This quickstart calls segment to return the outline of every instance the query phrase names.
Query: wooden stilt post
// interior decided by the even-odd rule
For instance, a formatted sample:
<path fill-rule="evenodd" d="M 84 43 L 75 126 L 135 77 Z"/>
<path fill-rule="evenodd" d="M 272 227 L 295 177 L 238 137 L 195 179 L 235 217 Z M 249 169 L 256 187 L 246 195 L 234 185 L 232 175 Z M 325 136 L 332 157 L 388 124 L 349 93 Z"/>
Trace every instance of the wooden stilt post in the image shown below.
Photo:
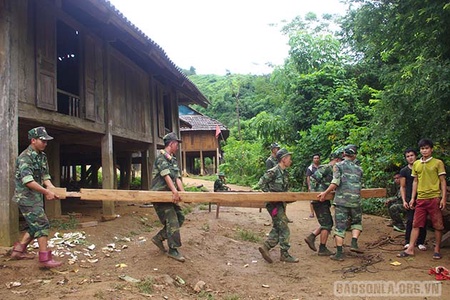
<path fill-rule="evenodd" d="M 149 150 L 143 151 L 141 153 L 141 189 L 144 190 L 149 190 L 150 188 L 150 167 L 149 154 L 150 148 Z"/>
<path fill-rule="evenodd" d="M 86 169 L 86 164 L 82 164 L 81 166 L 80 175 L 80 186 L 83 187 L 86 183 L 86 178 L 87 174 Z"/>
<path fill-rule="evenodd" d="M 45 151 L 48 157 L 49 169 L 52 183 L 56 186 L 60 186 L 61 182 L 60 165 L 60 145 L 58 141 L 52 140 L 54 141 L 49 142 L 47 147 Z M 61 216 L 61 204 L 60 200 L 55 200 L 49 201 L 45 200 L 45 210 L 47 215 L 49 219 L 57 218 Z"/>
<path fill-rule="evenodd" d="M 0 177 L 0 245 L 9 246 L 18 239 L 19 233 L 19 217 L 17 205 L 11 201 L 14 191 L 14 186 L 15 160 L 18 154 L 18 85 L 18 67 L 19 55 L 18 51 L 13 51 L 14 45 L 19 39 L 17 31 L 20 26 L 15 22 L 14 18 L 15 6 L 19 2 L 0 0 L 0 63 L 0 137 L 2 141 L 0 144 L 0 162 L 1 166 Z M 13 17 L 9 16 L 12 12 Z"/>
<path fill-rule="evenodd" d="M 106 126 L 106 132 L 101 141 L 101 152 L 102 174 L 102 185 L 103 189 L 113 189 L 115 181 L 114 177 L 115 175 L 115 170 L 113 151 L 113 141 L 112 130 L 113 122 L 112 117 L 113 113 L 112 100 L 111 74 L 110 49 L 110 45 L 105 42 L 106 56 L 105 62 L 106 60 L 104 71 L 105 69 L 106 84 L 107 94 L 105 106 Z M 114 208 L 114 201 L 103 201 L 102 206 L 103 214 L 102 219 L 107 220 L 114 219 L 116 216 Z"/>
<path fill-rule="evenodd" d="M 204 173 L 204 165 L 203 156 L 203 152 L 204 151 L 200 150 L 200 175 L 202 175 L 203 177 Z"/>
<path fill-rule="evenodd" d="M 186 159 L 186 151 L 183 151 L 183 175 L 187 175 L 187 163 L 188 163 Z"/>
<path fill-rule="evenodd" d="M 124 159 L 123 166 L 124 171 L 123 174 L 124 178 L 123 179 L 123 184 L 122 188 L 125 189 L 129 190 L 131 186 L 131 178 L 132 158 L 132 154 L 131 152 L 127 152 Z"/>
<path fill-rule="evenodd" d="M 101 147 L 102 149 L 102 185 L 103 189 L 114 189 L 114 178 L 115 172 L 114 172 L 113 149 L 113 140 L 112 135 L 109 131 L 102 139 Z M 110 219 L 115 216 L 114 205 L 114 201 L 103 201 L 103 217 L 106 219 Z"/>
<path fill-rule="evenodd" d="M 220 155 L 219 146 L 216 151 L 216 172 L 217 174 L 220 170 L 219 171 L 220 159 Z"/>

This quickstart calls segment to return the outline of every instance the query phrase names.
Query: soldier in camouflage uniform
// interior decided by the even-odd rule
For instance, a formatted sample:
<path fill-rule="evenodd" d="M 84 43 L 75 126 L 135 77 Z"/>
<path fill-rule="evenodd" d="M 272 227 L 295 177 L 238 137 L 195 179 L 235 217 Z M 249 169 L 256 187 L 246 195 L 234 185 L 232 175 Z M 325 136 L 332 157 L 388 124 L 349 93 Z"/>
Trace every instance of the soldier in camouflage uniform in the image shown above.
<path fill-rule="evenodd" d="M 288 225 L 288 219 L 285 212 L 286 206 L 286 202 L 278 201 L 280 202 L 267 202 L 266 207 L 272 219 L 272 229 L 267 240 L 264 243 L 262 247 L 259 247 L 259 250 L 265 260 L 269 263 L 273 262 L 269 252 L 271 248 L 275 247 L 279 242 L 281 251 L 280 261 L 292 263 L 297 263 L 299 260 L 288 253 L 290 246 L 290 231 Z M 289 174 L 286 169 L 292 165 L 291 154 L 285 149 L 280 149 L 276 155 L 278 163 L 275 167 L 266 171 L 266 172 L 260 179 L 258 183 L 259 187 L 265 192 L 284 192 L 288 191 L 289 184 L 288 179 Z"/>
<path fill-rule="evenodd" d="M 362 230 L 362 212 L 360 200 L 361 198 L 361 184 L 363 173 L 362 168 L 354 163 L 358 148 L 354 145 L 347 145 L 344 149 L 344 161 L 338 163 L 333 166 L 333 178 L 329 187 L 318 195 L 319 201 L 325 201 L 325 196 L 335 189 L 336 191 L 334 198 L 335 210 L 335 218 L 336 224 L 334 234 L 337 251 L 335 255 L 330 256 L 331 259 L 340 261 L 344 260 L 343 247 L 347 225 L 347 220 L 350 219 L 350 228 L 352 232 L 351 252 L 362 253 L 358 246 L 357 240 Z"/>
<path fill-rule="evenodd" d="M 385 204 L 388 208 L 388 212 L 392 221 L 392 226 L 394 230 L 405 234 L 406 230 L 404 222 L 404 217 L 406 214 L 406 209 L 404 208 L 402 199 L 400 191 L 400 174 L 398 173 L 394 175 L 394 182 L 396 190 L 396 195 L 388 198 L 385 202 Z"/>
<path fill-rule="evenodd" d="M 321 158 L 319 153 L 315 153 L 312 157 L 313 161 L 311 165 L 306 169 L 306 174 L 305 172 L 306 179 L 307 191 L 310 192 L 312 191 L 311 184 L 311 175 L 314 174 L 320 165 L 320 158 Z M 313 218 L 315 217 L 314 206 L 313 208 L 313 203 L 311 200 L 310 205 L 310 213 L 309 218 Z"/>
<path fill-rule="evenodd" d="M 15 192 L 13 200 L 18 203 L 19 208 L 28 225 L 27 231 L 19 242 L 15 242 L 11 256 L 14 259 L 33 259 L 35 256 L 26 252 L 27 245 L 36 237 L 39 247 L 39 261 L 41 266 L 49 268 L 61 266 L 62 262 L 53 260 L 51 251 L 48 250 L 47 245 L 49 230 L 49 222 L 44 210 L 43 194 L 47 200 L 54 200 L 59 198 L 47 188 L 55 188 L 50 179 L 47 157 L 44 152 L 48 141 L 54 139 L 47 132 L 44 127 L 37 127 L 28 131 L 28 137 L 30 141 L 30 145 L 19 155 L 16 161 L 15 182 Z"/>
<path fill-rule="evenodd" d="M 266 171 L 275 167 L 278 163 L 276 156 L 277 153 L 280 148 L 279 144 L 275 142 L 276 143 L 272 143 L 270 147 L 271 149 L 271 154 L 267 159 L 265 163 L 266 167 Z M 293 221 L 292 220 L 288 218 L 288 223 L 293 223 Z M 261 209 L 260 210 L 261 212 Z"/>
<path fill-rule="evenodd" d="M 219 172 L 218 174 L 218 178 L 214 183 L 214 192 L 226 191 L 230 191 L 230 189 L 226 184 L 225 174 L 223 172 Z"/>
<path fill-rule="evenodd" d="M 169 257 L 181 262 L 185 262 L 185 259 L 178 250 L 181 245 L 180 229 L 185 219 L 181 208 L 178 204 L 181 200 L 178 191 L 185 191 L 182 183 L 180 170 L 175 156 L 178 146 L 181 141 L 177 138 L 176 134 L 172 132 L 163 137 L 165 148 L 159 151 L 154 164 L 153 177 L 151 191 L 172 191 L 172 203 L 162 202 L 153 202 L 154 208 L 161 222 L 164 226 L 151 240 L 162 252 L 167 253 Z M 166 239 L 170 251 L 166 250 L 163 243 Z"/>
<path fill-rule="evenodd" d="M 265 163 L 266 167 L 266 170 L 268 170 L 274 167 L 278 164 L 278 162 L 276 158 L 276 154 L 280 148 L 279 144 L 277 143 L 272 143 L 270 147 L 271 149 L 271 155 L 267 158 Z"/>
<path fill-rule="evenodd" d="M 331 204 L 330 200 L 321 201 L 315 200 L 317 201 L 311 201 L 320 226 L 305 238 L 305 241 L 311 250 L 316 251 L 315 242 L 316 237 L 320 234 L 320 244 L 318 254 L 320 256 L 329 256 L 333 254 L 326 246 L 326 243 L 330 232 L 333 226 L 333 221 L 330 210 Z M 324 165 L 320 165 L 316 171 L 310 176 L 310 182 L 312 191 L 317 192 L 325 191 L 329 186 L 333 178 L 333 166 L 342 160 L 343 148 L 339 148 L 330 154 L 330 162 Z"/>

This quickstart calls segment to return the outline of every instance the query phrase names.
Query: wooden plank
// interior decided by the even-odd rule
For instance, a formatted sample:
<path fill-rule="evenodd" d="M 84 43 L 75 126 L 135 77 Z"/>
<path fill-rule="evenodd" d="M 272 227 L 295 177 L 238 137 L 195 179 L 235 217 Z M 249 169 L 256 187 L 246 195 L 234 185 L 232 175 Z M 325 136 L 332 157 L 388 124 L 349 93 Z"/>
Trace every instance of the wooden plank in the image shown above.
<path fill-rule="evenodd" d="M 319 193 L 315 192 L 291 192 L 275 193 L 253 192 L 179 192 L 180 196 L 183 202 L 190 203 L 204 203 L 208 202 L 225 203 L 254 203 L 284 201 L 305 201 L 316 200 Z M 79 193 L 81 200 L 96 201 L 100 200 L 105 201 L 119 201 L 142 202 L 172 202 L 172 192 L 147 191 L 139 190 L 123 190 L 101 189 L 82 189 Z M 381 188 L 374 189 L 363 189 L 361 192 L 361 198 L 386 197 L 386 190 Z M 55 192 L 63 199 L 66 197 L 64 189 Z M 332 199 L 333 195 L 331 193 L 326 199 Z"/>

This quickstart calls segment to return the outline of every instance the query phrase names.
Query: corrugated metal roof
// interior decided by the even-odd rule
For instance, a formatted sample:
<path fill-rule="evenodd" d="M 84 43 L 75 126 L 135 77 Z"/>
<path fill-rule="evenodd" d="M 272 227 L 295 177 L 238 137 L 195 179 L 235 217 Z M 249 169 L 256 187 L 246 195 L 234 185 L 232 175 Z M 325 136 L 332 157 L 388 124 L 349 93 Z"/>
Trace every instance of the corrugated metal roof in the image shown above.
<path fill-rule="evenodd" d="M 180 131 L 215 131 L 216 129 L 216 125 L 218 125 L 222 132 L 223 131 L 228 131 L 229 129 L 224 125 L 218 121 L 207 116 L 199 114 L 195 114 L 197 115 L 181 115 L 179 116 L 182 121 L 187 123 L 191 125 L 191 128 L 183 128 L 185 127 L 180 128 Z"/>

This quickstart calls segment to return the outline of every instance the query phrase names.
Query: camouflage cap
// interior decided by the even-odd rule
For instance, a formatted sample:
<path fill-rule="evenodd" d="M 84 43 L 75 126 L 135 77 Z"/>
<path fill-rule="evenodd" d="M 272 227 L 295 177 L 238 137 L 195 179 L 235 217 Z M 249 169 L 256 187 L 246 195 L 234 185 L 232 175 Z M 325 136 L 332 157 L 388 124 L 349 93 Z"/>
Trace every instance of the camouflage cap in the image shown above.
<path fill-rule="evenodd" d="M 347 145 L 344 149 L 344 153 L 347 155 L 353 156 L 357 154 L 357 146 L 352 144 Z"/>
<path fill-rule="evenodd" d="M 283 148 L 279 150 L 278 150 L 276 154 L 277 161 L 280 162 L 282 158 L 288 155 L 289 155 L 293 154 L 287 150 Z"/>
<path fill-rule="evenodd" d="M 276 148 L 280 149 L 281 148 L 278 143 L 274 142 L 276 143 L 272 143 L 270 147 L 271 149 L 272 150 Z"/>
<path fill-rule="evenodd" d="M 342 147 L 340 147 L 331 152 L 330 157 L 331 160 L 334 159 L 338 158 L 342 158 L 343 152 L 344 154 L 344 148 Z"/>
<path fill-rule="evenodd" d="M 179 139 L 178 139 L 177 135 L 173 132 L 166 134 L 163 138 L 165 145 L 167 142 L 174 141 L 178 141 L 179 143 L 183 142 Z"/>
<path fill-rule="evenodd" d="M 28 139 L 32 140 L 31 139 L 33 138 L 42 140 L 46 141 L 53 140 L 53 137 L 49 135 L 48 134 L 45 128 L 45 127 L 40 126 L 42 127 L 37 127 L 32 129 L 28 131 Z"/>
<path fill-rule="evenodd" d="M 219 172 L 217 175 L 220 177 L 225 177 L 225 173 L 223 172 Z"/>

